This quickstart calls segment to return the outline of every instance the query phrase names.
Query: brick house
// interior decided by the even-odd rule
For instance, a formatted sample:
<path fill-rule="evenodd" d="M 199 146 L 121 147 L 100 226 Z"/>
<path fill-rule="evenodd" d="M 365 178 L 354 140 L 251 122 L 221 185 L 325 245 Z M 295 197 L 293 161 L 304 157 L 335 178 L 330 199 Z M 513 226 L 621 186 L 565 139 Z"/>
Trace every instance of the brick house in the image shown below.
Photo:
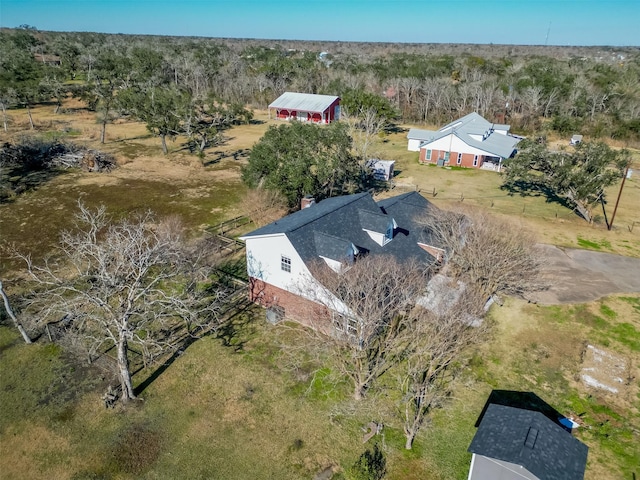
<path fill-rule="evenodd" d="M 247 269 L 250 280 L 250 299 L 267 308 L 267 318 L 275 322 L 284 317 L 311 326 L 314 320 L 328 315 L 327 309 L 316 299 L 326 294 L 310 273 L 310 267 L 313 262 L 323 261 L 335 271 L 340 272 L 362 255 L 389 255 L 401 262 L 414 259 L 429 263 L 439 260 L 444 251 L 433 244 L 430 234 L 416 221 L 435 207 L 417 192 L 411 192 L 375 202 L 369 193 L 365 193 L 329 198 L 317 203 L 308 199 L 301 210 L 240 237 L 246 244 Z"/>
<path fill-rule="evenodd" d="M 516 146 L 521 137 L 509 134 L 510 125 L 495 124 L 488 121 L 475 112 L 467 115 L 447 125 L 436 131 L 423 130 L 411 128 L 407 136 L 408 140 L 408 151 L 420 151 L 419 159 L 421 163 L 429 163 L 441 166 L 456 166 L 472 168 L 479 168 L 500 171 L 504 160 L 513 156 L 516 152 Z"/>
<path fill-rule="evenodd" d="M 269 119 L 273 110 L 277 119 L 290 120 L 295 119 L 299 121 L 327 124 L 340 119 L 340 98 L 336 96 L 290 92 L 285 92 L 268 106 L 269 114 Z"/>

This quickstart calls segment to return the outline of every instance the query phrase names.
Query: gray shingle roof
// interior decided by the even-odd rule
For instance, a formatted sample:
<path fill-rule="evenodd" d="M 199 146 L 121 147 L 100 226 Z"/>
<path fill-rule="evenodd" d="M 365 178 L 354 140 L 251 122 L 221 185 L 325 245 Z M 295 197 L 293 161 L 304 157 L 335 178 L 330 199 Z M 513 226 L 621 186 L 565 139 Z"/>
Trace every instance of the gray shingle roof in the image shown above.
<path fill-rule="evenodd" d="M 277 221 L 244 235 L 243 239 L 266 235 L 285 234 L 305 262 L 311 262 L 321 255 L 336 260 L 345 259 L 351 243 L 362 253 L 391 255 L 401 262 L 414 258 L 432 262 L 433 257 L 418 246 L 418 242 L 428 243 L 429 235 L 416 220 L 435 207 L 417 192 L 413 192 L 382 200 L 377 204 L 367 192 L 357 194 L 330 198 L 287 216 Z M 393 240 L 381 247 L 362 229 L 364 228 L 384 234 L 392 219 L 396 221 L 397 226 Z M 335 257 L 341 253 L 340 259 Z"/>
<path fill-rule="evenodd" d="M 333 102 L 340 97 L 335 96 L 325 95 L 290 92 L 285 92 L 268 106 L 270 108 L 274 108 L 310 112 L 323 112 L 333 104 Z"/>
<path fill-rule="evenodd" d="M 346 240 L 319 232 L 314 232 L 314 239 L 316 250 L 318 255 L 324 257 L 329 258 L 336 261 L 340 261 L 344 260 L 352 249 L 352 243 Z"/>
<path fill-rule="evenodd" d="M 490 404 L 486 411 L 468 450 L 473 453 L 523 466 L 541 480 L 580 480 L 584 478 L 588 449 L 589 448 L 540 412 L 495 404 Z"/>
<path fill-rule="evenodd" d="M 515 148 L 520 139 L 516 137 L 494 132 L 497 130 L 509 132 L 509 125 L 497 124 L 493 124 L 485 119 L 477 113 L 473 112 L 440 128 L 437 132 L 415 129 L 411 129 L 407 138 L 423 140 L 427 144 L 447 136 L 453 132 L 454 135 L 470 146 L 486 151 L 490 154 L 504 158 L 509 158 L 515 150 Z M 483 136 L 483 140 L 476 140 L 472 135 L 478 135 Z"/>

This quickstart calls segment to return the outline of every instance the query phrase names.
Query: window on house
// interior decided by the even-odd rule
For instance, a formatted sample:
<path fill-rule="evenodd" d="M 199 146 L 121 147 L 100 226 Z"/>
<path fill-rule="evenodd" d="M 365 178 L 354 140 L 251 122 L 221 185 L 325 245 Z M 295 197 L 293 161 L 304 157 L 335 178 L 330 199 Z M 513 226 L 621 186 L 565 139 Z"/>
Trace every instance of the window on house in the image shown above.
<path fill-rule="evenodd" d="M 428 161 L 432 160 L 431 159 L 432 154 L 432 150 L 428 149 L 427 151 L 426 149 L 426 154 L 425 159 Z"/>
<path fill-rule="evenodd" d="M 333 313 L 333 319 L 334 327 L 337 333 L 345 334 L 350 337 L 355 338 L 358 329 L 357 320 L 352 317 L 348 317 L 341 315 L 337 313 Z"/>
<path fill-rule="evenodd" d="M 357 254 L 358 256 L 359 250 L 352 243 L 348 250 L 347 255 L 347 265 L 353 265 L 355 261 Z"/>
<path fill-rule="evenodd" d="M 445 154 L 444 158 L 445 162 L 448 162 L 450 158 L 450 152 L 445 152 Z"/>
<path fill-rule="evenodd" d="M 281 268 L 282 270 L 290 273 L 291 271 L 291 260 L 290 258 L 283 255 L 281 257 Z"/>
<path fill-rule="evenodd" d="M 385 240 L 383 241 L 383 245 L 392 240 L 394 236 L 394 230 L 399 227 L 393 218 L 389 221 L 387 228 L 385 236 Z"/>
<path fill-rule="evenodd" d="M 460 165 L 461 163 L 462 157 L 462 153 L 458 153 L 457 156 L 457 164 Z"/>
<path fill-rule="evenodd" d="M 473 166 L 477 166 L 478 164 L 478 155 L 475 155 L 474 157 Z"/>

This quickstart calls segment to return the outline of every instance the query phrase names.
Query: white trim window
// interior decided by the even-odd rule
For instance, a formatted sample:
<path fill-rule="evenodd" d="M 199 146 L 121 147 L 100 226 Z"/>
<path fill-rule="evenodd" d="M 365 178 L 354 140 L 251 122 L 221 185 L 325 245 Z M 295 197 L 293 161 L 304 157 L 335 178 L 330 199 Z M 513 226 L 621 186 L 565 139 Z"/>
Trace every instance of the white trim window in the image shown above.
<path fill-rule="evenodd" d="M 460 151 L 457 155 L 457 165 L 460 165 L 462 160 L 462 155 L 463 155 Z"/>
<path fill-rule="evenodd" d="M 425 158 L 426 161 L 430 161 L 432 156 L 432 150 L 427 148 Z"/>
<path fill-rule="evenodd" d="M 354 318 L 350 316 L 345 316 L 334 312 L 332 315 L 333 317 L 333 324 L 336 332 L 338 336 L 343 335 L 351 339 L 355 339 L 358 331 L 358 321 Z"/>
<path fill-rule="evenodd" d="M 475 154 L 473 164 L 474 167 L 478 165 L 478 160 L 479 156 Z"/>
<path fill-rule="evenodd" d="M 450 159 L 450 153 L 452 152 L 446 151 L 444 155 L 444 159 L 445 163 L 448 163 Z"/>
<path fill-rule="evenodd" d="M 284 255 L 281 255 L 281 270 L 290 273 L 291 271 L 291 258 Z"/>

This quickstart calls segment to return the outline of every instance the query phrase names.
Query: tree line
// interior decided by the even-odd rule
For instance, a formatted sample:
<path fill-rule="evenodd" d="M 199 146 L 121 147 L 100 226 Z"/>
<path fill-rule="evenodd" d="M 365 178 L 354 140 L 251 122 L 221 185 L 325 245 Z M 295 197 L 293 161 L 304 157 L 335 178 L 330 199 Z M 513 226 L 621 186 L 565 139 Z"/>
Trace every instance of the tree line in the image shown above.
<path fill-rule="evenodd" d="M 178 108 L 188 99 L 193 103 L 213 101 L 217 105 L 263 108 L 286 90 L 339 95 L 349 110 L 374 107 L 386 117 L 405 122 L 422 122 L 439 125 L 473 111 L 494 120 L 503 119 L 525 134 L 547 128 L 562 135 L 579 132 L 595 137 L 637 142 L 640 130 L 640 54 L 637 48 L 599 49 L 496 47 L 494 52 L 481 46 L 385 45 L 303 42 L 250 41 L 179 37 L 160 37 L 75 33 L 40 32 L 32 28 L 0 31 L 0 101 L 6 122 L 6 109 L 15 106 L 29 107 L 40 101 L 55 101 L 57 106 L 70 93 L 84 98 L 105 127 L 116 112 L 114 91 L 128 90 L 150 92 Z M 180 120 L 183 130 L 190 132 L 199 116 L 196 109 Z M 151 128 L 160 136 L 175 129 L 167 119 L 166 126 Z M 123 107 L 124 113 L 134 113 L 141 106 L 135 103 Z M 204 138 L 194 133 L 196 146 Z M 322 47 L 329 50 L 320 55 Z"/>

